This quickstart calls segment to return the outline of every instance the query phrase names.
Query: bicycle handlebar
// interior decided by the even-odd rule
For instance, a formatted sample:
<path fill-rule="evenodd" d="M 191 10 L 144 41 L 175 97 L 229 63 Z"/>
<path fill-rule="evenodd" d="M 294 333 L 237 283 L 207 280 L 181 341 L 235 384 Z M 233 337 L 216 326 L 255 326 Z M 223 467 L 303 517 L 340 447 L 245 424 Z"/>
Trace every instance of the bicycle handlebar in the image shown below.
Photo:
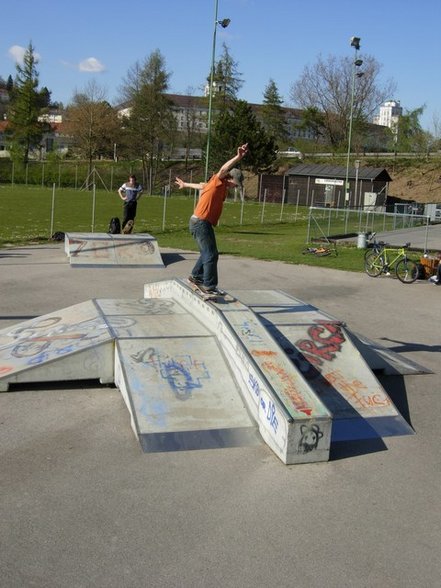
<path fill-rule="evenodd" d="M 385 241 L 381 241 L 379 242 L 375 242 L 374 245 L 384 247 L 382 248 L 402 249 L 406 249 L 410 247 L 411 243 L 412 242 L 408 242 L 403 245 L 393 245 L 389 243 L 383 242 Z"/>

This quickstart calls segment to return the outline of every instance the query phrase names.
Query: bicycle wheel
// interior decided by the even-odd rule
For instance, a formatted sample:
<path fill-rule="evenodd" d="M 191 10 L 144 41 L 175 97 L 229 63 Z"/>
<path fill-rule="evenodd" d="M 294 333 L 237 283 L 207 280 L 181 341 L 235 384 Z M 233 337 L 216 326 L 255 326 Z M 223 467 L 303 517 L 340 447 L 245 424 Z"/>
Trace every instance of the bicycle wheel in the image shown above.
<path fill-rule="evenodd" d="M 395 272 L 398 279 L 403 283 L 412 283 L 416 281 L 418 276 L 418 268 L 417 263 L 412 260 L 408 259 L 403 259 L 398 261 L 395 268 Z"/>
<path fill-rule="evenodd" d="M 375 253 L 375 255 L 379 255 L 381 250 L 380 248 L 373 246 L 375 247 L 369 248 L 367 249 L 364 254 L 364 258 L 366 261 L 366 258 Z"/>
<path fill-rule="evenodd" d="M 382 256 L 372 251 L 367 255 L 365 257 L 365 270 L 367 274 L 371 277 L 378 277 L 382 273 L 384 266 L 384 261 Z"/>

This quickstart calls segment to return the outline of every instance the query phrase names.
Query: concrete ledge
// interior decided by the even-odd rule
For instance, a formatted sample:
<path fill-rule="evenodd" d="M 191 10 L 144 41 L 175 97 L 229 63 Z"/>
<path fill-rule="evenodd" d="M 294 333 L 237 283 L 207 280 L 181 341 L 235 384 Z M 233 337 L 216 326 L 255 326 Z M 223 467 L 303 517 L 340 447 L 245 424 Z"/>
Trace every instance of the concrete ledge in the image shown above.
<path fill-rule="evenodd" d="M 156 239 L 149 234 L 139 234 L 117 235 L 102 233 L 65 233 L 65 251 L 71 266 L 76 267 L 164 267 L 163 262 Z"/>

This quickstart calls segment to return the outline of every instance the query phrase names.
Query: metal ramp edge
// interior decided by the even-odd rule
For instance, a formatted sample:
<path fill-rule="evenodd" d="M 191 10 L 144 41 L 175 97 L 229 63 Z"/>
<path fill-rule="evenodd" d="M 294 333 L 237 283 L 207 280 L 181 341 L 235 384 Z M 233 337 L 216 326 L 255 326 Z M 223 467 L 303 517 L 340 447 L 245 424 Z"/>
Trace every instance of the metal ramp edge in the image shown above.
<path fill-rule="evenodd" d="M 164 267 L 162 258 L 156 238 L 147 233 L 141 233 L 122 235 L 118 235 L 103 233 L 65 233 L 65 252 L 69 259 L 71 267 L 133 267 L 149 267 L 153 268 Z"/>
<path fill-rule="evenodd" d="M 238 300 L 224 301 L 220 303 L 206 303 L 182 280 L 174 279 L 144 285 L 144 296 L 148 298 L 175 299 L 213 332 L 227 357 L 231 369 L 240 385 L 242 396 L 259 427 L 259 431 L 264 440 L 282 461 L 289 464 L 329 460 L 331 429 L 331 415 L 298 371 L 294 367 L 278 344 L 257 320 L 253 312 Z"/>
<path fill-rule="evenodd" d="M 381 372 L 385 375 L 408 375 L 429 374 L 434 373 L 432 370 L 401 355 L 386 347 L 379 344 L 360 334 L 347 329 L 348 334 L 352 341 L 372 370 Z"/>

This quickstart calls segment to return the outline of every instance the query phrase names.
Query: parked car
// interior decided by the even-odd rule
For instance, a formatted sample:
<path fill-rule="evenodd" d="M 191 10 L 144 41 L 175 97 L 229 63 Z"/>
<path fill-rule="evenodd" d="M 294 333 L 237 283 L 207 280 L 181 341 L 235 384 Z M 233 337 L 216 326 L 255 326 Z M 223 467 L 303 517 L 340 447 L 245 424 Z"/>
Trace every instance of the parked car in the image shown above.
<path fill-rule="evenodd" d="M 286 151 L 279 151 L 278 150 L 277 155 L 283 157 L 290 157 L 294 158 L 303 159 L 303 153 L 293 147 L 289 147 Z"/>

